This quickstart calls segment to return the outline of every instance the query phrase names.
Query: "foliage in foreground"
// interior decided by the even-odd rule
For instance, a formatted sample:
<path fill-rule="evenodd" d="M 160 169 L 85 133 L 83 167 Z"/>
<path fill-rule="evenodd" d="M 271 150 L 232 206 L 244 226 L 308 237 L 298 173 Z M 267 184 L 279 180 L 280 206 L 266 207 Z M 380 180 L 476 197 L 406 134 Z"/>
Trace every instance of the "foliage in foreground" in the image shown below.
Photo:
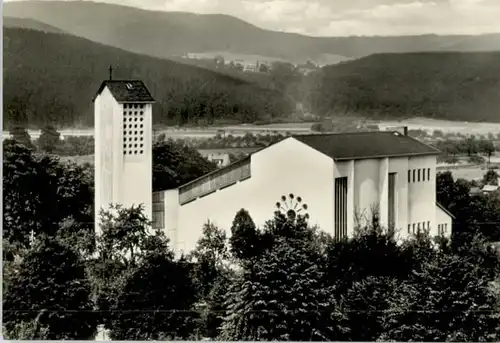
<path fill-rule="evenodd" d="M 96 332 L 97 318 L 91 297 L 91 288 L 85 274 L 85 269 L 78 255 L 69 248 L 53 239 L 42 236 L 37 239 L 33 248 L 27 253 L 19 267 L 18 271 L 13 275 L 8 292 L 4 294 L 3 321 L 6 328 L 6 336 L 12 339 L 19 339 L 23 337 L 28 339 L 75 340 L 92 339 Z"/>

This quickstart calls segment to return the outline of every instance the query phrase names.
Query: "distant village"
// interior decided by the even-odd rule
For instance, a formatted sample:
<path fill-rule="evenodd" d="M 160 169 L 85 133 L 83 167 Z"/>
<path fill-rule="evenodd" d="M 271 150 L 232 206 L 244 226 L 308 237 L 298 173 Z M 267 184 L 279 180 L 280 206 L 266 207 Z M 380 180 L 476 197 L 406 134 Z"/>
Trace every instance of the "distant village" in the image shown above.
<path fill-rule="evenodd" d="M 217 67 L 224 67 L 230 69 L 236 69 L 244 72 L 253 73 L 266 73 L 270 72 L 276 63 L 285 64 L 293 68 L 302 75 L 308 75 L 324 66 L 310 61 L 303 63 L 295 64 L 279 60 L 261 60 L 249 58 L 244 59 L 242 58 L 237 58 L 231 59 L 227 57 L 225 59 L 222 55 L 211 56 L 203 54 L 187 53 L 181 57 L 183 59 L 214 65 Z"/>

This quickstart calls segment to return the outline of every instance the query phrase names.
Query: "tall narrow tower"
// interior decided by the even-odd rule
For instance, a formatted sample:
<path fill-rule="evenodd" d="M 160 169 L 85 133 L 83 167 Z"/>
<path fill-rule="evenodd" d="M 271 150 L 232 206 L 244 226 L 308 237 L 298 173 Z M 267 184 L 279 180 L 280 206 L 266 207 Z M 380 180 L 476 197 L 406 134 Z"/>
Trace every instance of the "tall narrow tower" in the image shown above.
<path fill-rule="evenodd" d="M 95 228 L 98 235 L 101 231 L 99 227 L 101 210 L 108 210 L 111 204 L 119 204 L 125 207 L 144 205 L 145 214 L 151 221 L 152 215 L 152 107 L 155 101 L 142 81 L 136 80 L 111 80 L 102 81 L 94 100 L 94 111 L 95 169 Z"/>

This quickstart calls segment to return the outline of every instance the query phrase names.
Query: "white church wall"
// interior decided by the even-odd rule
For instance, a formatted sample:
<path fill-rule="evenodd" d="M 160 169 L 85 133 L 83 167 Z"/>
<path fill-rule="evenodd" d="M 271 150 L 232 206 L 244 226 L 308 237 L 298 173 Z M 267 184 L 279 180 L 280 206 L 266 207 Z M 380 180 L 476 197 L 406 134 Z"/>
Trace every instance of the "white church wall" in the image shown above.
<path fill-rule="evenodd" d="M 389 173 L 396 173 L 395 190 L 396 220 L 395 233 L 397 236 L 402 238 L 407 236 L 408 212 L 408 178 L 407 180 L 409 161 L 408 157 L 389 158 Z"/>
<path fill-rule="evenodd" d="M 408 172 L 409 168 L 430 168 L 435 172 L 435 165 L 432 167 L 435 157 L 426 157 L 415 160 L 410 167 L 408 157 L 396 157 L 394 158 L 370 159 L 337 162 L 339 175 L 347 176 L 349 164 L 354 164 L 354 177 L 352 190 L 353 196 L 353 210 L 359 221 L 360 222 L 354 224 L 364 225 L 368 223 L 373 210 L 378 210 L 380 215 L 381 224 L 387 227 L 388 213 L 388 173 L 395 173 L 395 203 L 396 207 L 395 214 L 395 225 L 396 233 L 400 235 L 407 236 L 407 226 L 409 222 L 410 203 L 409 196 Z M 432 177 L 428 185 L 423 189 L 412 188 L 412 192 L 419 192 L 418 198 L 414 195 L 412 196 L 422 202 L 433 201 L 435 191 L 432 185 Z M 431 213 L 431 215 L 417 216 L 421 222 L 432 216 L 432 211 L 427 211 L 435 202 L 431 202 L 430 204 L 426 204 L 427 213 Z"/>
<path fill-rule="evenodd" d="M 310 224 L 319 226 L 324 230 L 332 234 L 333 224 L 333 161 L 328 157 L 293 138 L 288 138 L 261 151 L 251 156 L 251 177 L 226 188 L 180 206 L 178 215 L 177 244 L 179 250 L 186 252 L 191 251 L 195 247 L 197 240 L 201 237 L 203 225 L 209 220 L 222 229 L 230 236 L 230 227 L 237 212 L 243 208 L 247 210 L 257 225 L 261 226 L 274 215 L 276 204 L 283 195 L 293 194 L 302 198 L 304 203 L 309 206 Z"/>
<path fill-rule="evenodd" d="M 449 238 L 451 237 L 452 229 L 452 217 L 441 208 L 438 206 L 436 206 L 436 225 L 431 228 L 430 235 L 433 236 L 443 236 Z"/>
<path fill-rule="evenodd" d="M 127 207 L 143 204 L 146 217 L 152 220 L 152 104 L 125 105 L 117 102 L 108 88 L 104 88 L 94 101 L 95 123 L 95 204 L 96 214 L 102 209 L 109 210 L 109 204 L 117 204 Z M 97 214 L 95 222 L 96 232 L 100 232 L 98 225 L 99 218 Z"/>
<path fill-rule="evenodd" d="M 364 160 L 358 160 L 354 161 L 354 187 L 353 191 L 354 195 L 354 211 L 356 212 L 356 216 L 362 220 L 358 223 L 354 223 L 362 226 L 368 223 L 372 214 L 372 210 L 377 209 L 379 204 L 379 165 L 380 163 L 378 159 L 366 159 Z"/>
<path fill-rule="evenodd" d="M 145 214 L 150 220 L 152 216 L 152 136 L 152 104 L 132 104 L 133 107 L 123 108 L 123 104 L 119 109 L 120 113 L 116 136 L 121 138 L 114 143 L 120 145 L 118 151 L 122 152 L 116 162 L 117 172 L 121 177 L 120 183 L 124 186 L 118 188 L 120 192 L 117 197 L 125 207 L 143 205 Z M 123 154 L 124 148 L 126 153 Z"/>
<path fill-rule="evenodd" d="M 119 105 L 114 99 L 110 91 L 106 87 L 95 100 L 94 104 L 95 140 L 95 152 L 94 156 L 95 170 L 95 212 L 96 214 L 95 219 L 96 229 L 99 233 L 98 224 L 100 218 L 99 214 L 101 209 L 108 210 L 110 205 L 113 201 L 113 193 L 116 180 L 115 175 L 116 171 L 113 168 L 114 149 L 113 140 L 114 134 L 113 130 L 114 124 L 114 116 Z"/>
<path fill-rule="evenodd" d="M 421 229 L 429 230 L 429 225 L 431 230 L 436 226 L 436 156 L 418 156 L 409 158 L 408 166 L 410 173 L 408 186 L 408 225 L 411 226 L 406 228 L 406 232 L 410 231 L 412 233 Z M 420 170 L 420 179 L 419 177 Z"/>

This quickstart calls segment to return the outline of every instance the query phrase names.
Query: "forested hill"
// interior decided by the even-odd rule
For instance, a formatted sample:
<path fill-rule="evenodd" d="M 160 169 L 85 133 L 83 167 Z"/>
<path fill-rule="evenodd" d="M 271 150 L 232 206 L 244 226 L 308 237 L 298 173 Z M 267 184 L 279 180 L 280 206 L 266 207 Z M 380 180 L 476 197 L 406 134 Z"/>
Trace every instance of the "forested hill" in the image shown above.
<path fill-rule="evenodd" d="M 35 19 L 62 29 L 66 32 L 98 42 L 130 51 L 164 58 L 187 53 L 215 52 L 258 55 L 283 59 L 295 63 L 303 63 L 307 60 L 322 61 L 357 58 L 377 53 L 397 53 L 421 51 L 469 51 L 500 50 L 500 34 L 493 34 L 473 36 L 463 35 L 430 35 L 379 37 L 313 37 L 297 34 L 266 30 L 232 16 L 216 14 L 200 14 L 177 12 L 149 11 L 113 4 L 96 3 L 89 1 L 12 1 L 4 4 L 4 15 Z"/>
<path fill-rule="evenodd" d="M 119 79 L 135 78 L 143 80 L 150 89 L 157 101 L 154 112 L 154 123 L 161 124 L 174 120 L 179 123 L 194 122 L 199 118 L 204 118 L 209 121 L 220 118 L 247 121 L 290 114 L 291 108 L 290 100 L 280 92 L 264 88 L 243 80 L 204 69 L 175 62 L 132 53 L 92 42 L 88 40 L 70 35 L 15 28 L 4 28 L 4 125 L 8 126 L 14 122 L 23 122 L 35 127 L 51 123 L 64 126 L 85 125 L 92 125 L 92 99 L 101 81 L 108 78 L 108 68 L 110 64 L 115 67 L 114 78 Z"/>
<path fill-rule="evenodd" d="M 318 86 L 310 90 L 309 98 L 313 109 L 317 114 L 353 112 L 371 117 L 407 117 L 423 116 L 439 119 L 500 122 L 500 52 L 455 53 L 429 53 L 383 54 L 369 56 L 361 59 L 323 68 L 310 83 Z"/>
<path fill-rule="evenodd" d="M 58 33 L 65 33 L 64 31 L 51 25 L 29 18 L 22 18 L 3 16 L 3 26 L 10 28 L 16 28 L 31 29 L 45 32 Z"/>

